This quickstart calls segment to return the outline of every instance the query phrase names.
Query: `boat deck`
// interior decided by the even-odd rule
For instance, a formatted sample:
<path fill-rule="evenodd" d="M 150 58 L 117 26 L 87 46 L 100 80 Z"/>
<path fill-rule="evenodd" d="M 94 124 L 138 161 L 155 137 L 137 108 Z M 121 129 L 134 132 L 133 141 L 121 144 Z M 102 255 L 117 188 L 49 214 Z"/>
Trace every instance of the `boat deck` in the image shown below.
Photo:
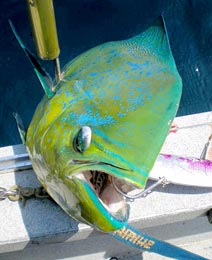
<path fill-rule="evenodd" d="M 108 259 L 113 256 L 119 259 L 168 259 L 154 254 L 144 253 L 143 255 L 138 251 L 124 245 L 105 234 L 96 231 L 86 225 L 78 223 L 68 216 L 53 202 L 47 199 L 41 200 L 31 199 L 27 201 L 25 208 L 21 202 L 12 202 L 7 199 L 0 201 L 0 217 L 1 221 L 0 228 L 0 259 L 8 260 L 13 259 L 29 259 L 33 260 L 38 259 L 64 259 L 83 260 Z M 138 199 L 131 204 L 130 224 L 135 227 L 150 235 L 169 242 L 173 244 L 178 245 L 208 258 L 212 258 L 212 226 L 208 221 L 206 214 L 212 207 L 212 188 L 203 188 L 180 186 L 169 184 L 164 188 L 160 186 L 155 191 L 145 198 Z M 180 127 L 212 122 L 212 112 L 193 115 L 180 117 L 176 118 L 175 122 L 180 129 L 175 133 L 169 134 L 162 150 L 163 153 L 174 154 L 190 157 L 200 157 L 202 151 L 212 131 L 209 125 L 187 128 Z M 40 186 L 34 172 L 30 169 L 30 164 L 26 156 L 20 159 L 5 161 L 5 157 L 16 155 L 19 156 L 26 153 L 23 145 L 12 146 L 0 148 L 0 185 L 8 189 L 15 184 L 35 187 Z M 11 169 L 15 166 L 18 167 L 19 163 L 27 168 L 23 171 L 15 171 Z"/>

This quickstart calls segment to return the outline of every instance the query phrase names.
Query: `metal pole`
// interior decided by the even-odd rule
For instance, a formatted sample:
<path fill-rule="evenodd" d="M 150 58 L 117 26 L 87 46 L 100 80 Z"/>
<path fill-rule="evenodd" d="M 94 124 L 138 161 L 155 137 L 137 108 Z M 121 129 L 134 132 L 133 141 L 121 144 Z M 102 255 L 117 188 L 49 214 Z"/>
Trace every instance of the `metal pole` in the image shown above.
<path fill-rule="evenodd" d="M 56 79 L 59 80 L 61 79 L 60 67 L 59 58 L 60 51 L 59 46 L 56 26 L 53 2 L 52 0 L 27 0 L 27 4 L 29 12 L 30 20 L 31 22 L 33 35 L 38 56 L 42 59 L 47 60 L 54 60 L 55 65 Z"/>

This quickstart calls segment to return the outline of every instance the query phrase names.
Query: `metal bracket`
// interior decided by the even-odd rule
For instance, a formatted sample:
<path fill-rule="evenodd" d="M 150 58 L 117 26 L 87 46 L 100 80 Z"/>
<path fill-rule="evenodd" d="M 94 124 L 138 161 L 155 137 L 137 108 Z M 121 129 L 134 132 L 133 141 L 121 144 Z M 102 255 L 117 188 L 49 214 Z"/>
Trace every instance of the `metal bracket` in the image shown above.
<path fill-rule="evenodd" d="M 212 209 L 210 209 L 207 214 L 209 223 L 212 224 Z"/>

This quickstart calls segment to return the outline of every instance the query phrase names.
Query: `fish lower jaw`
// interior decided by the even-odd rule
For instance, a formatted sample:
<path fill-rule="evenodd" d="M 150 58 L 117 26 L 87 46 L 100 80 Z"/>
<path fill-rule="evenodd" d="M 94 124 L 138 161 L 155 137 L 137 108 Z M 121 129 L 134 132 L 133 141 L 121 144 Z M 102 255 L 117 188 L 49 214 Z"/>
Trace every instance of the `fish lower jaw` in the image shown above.
<path fill-rule="evenodd" d="M 112 177 L 108 174 L 101 172 L 102 173 L 95 171 L 95 173 L 99 173 L 96 181 L 94 180 L 94 171 L 91 171 L 87 170 L 74 174 L 74 176 L 81 180 L 85 182 L 89 185 L 96 195 L 96 196 L 101 203 L 108 212 L 113 216 L 119 219 L 126 218 L 127 215 L 128 217 L 129 212 L 129 208 L 124 197 L 119 193 L 117 192 L 112 183 Z M 104 178 L 102 182 L 100 181 Z"/>

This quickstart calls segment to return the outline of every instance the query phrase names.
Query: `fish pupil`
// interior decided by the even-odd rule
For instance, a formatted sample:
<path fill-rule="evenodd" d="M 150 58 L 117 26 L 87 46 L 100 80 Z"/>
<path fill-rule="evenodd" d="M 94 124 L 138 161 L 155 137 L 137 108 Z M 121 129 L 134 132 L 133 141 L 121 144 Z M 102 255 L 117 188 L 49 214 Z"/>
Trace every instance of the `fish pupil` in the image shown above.
<path fill-rule="evenodd" d="M 74 139 L 74 144 L 73 142 L 74 148 L 75 150 L 80 153 L 83 153 L 84 149 L 84 144 L 82 136 L 82 131 L 80 130 L 77 134 L 77 135 Z"/>
<path fill-rule="evenodd" d="M 90 146 L 91 142 L 92 131 L 90 127 L 86 126 L 83 126 L 78 132 L 76 136 L 73 141 L 73 146 L 75 150 L 76 151 L 80 153 L 84 153 Z"/>

